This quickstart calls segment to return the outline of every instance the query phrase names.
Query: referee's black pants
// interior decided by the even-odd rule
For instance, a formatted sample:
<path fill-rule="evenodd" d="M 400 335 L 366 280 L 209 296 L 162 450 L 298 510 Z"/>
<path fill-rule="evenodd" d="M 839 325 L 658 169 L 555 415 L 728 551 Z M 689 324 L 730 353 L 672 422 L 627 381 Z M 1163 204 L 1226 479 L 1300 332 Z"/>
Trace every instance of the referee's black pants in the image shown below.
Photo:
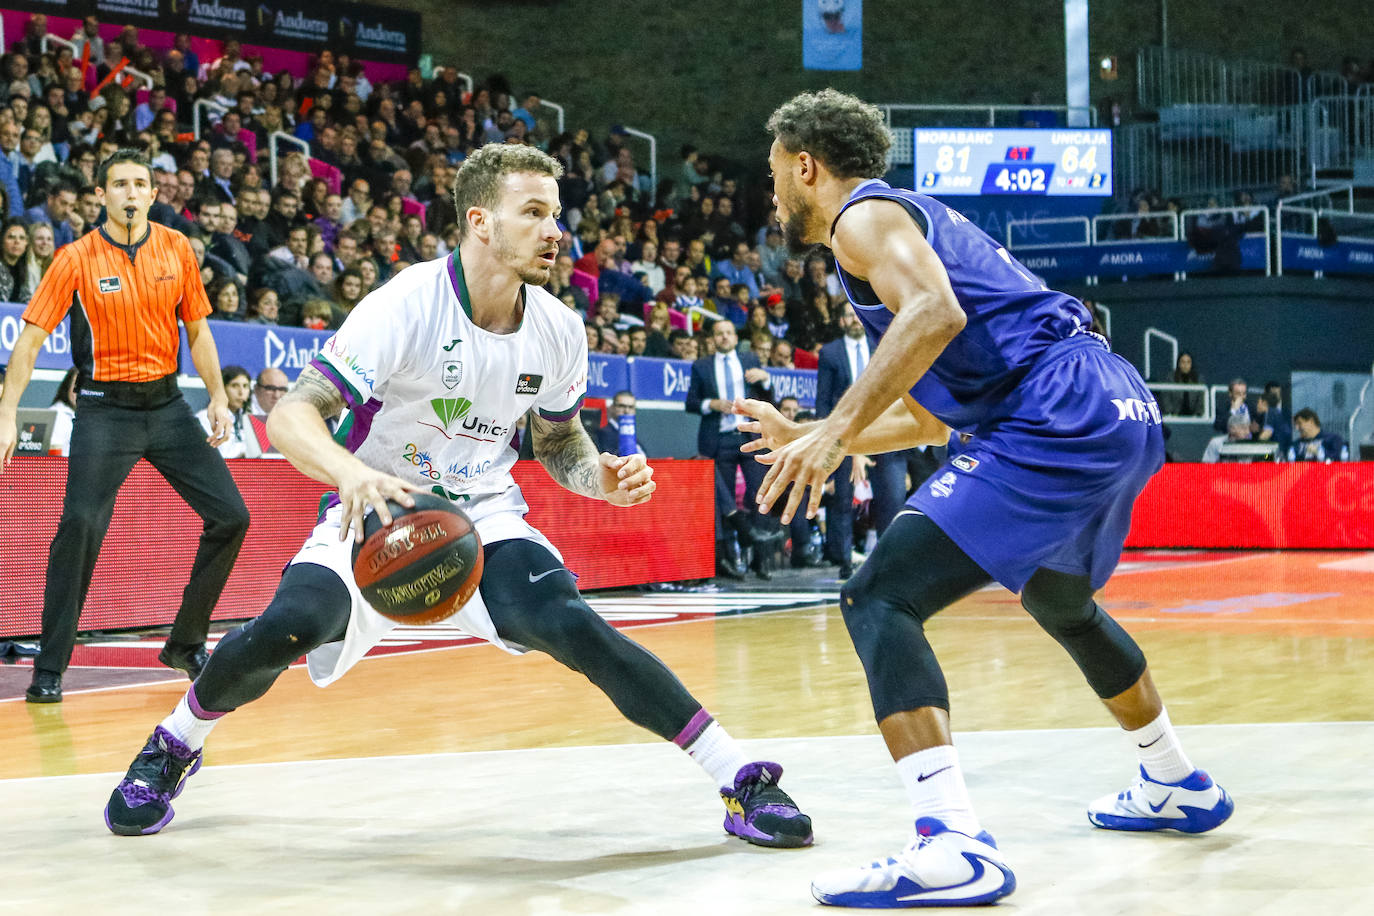
<path fill-rule="evenodd" d="M 62 517 L 50 549 L 43 608 L 41 649 L 34 668 L 62 674 L 68 666 L 74 646 L 78 623 L 100 548 L 110 522 L 117 492 L 137 460 L 145 457 L 202 519 L 203 528 L 192 569 L 170 636 L 172 642 L 192 644 L 204 643 L 212 614 L 249 527 L 249 513 L 219 451 L 207 443 L 203 428 L 175 387 L 174 377 L 162 382 L 123 385 L 82 382 L 73 429 Z M 155 556 L 158 539 L 150 530 L 149 553 Z"/>

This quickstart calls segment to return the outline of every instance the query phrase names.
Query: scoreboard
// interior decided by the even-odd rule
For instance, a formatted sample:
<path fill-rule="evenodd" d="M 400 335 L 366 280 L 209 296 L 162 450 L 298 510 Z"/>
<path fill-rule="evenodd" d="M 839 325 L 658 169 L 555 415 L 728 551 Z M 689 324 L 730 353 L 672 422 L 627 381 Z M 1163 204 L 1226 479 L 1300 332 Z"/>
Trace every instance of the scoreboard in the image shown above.
<path fill-rule="evenodd" d="M 914 133 L 914 190 L 937 196 L 968 196 L 999 195 L 1111 197 L 1112 193 L 1112 134 L 1106 129 L 1043 128 L 915 128 Z"/>

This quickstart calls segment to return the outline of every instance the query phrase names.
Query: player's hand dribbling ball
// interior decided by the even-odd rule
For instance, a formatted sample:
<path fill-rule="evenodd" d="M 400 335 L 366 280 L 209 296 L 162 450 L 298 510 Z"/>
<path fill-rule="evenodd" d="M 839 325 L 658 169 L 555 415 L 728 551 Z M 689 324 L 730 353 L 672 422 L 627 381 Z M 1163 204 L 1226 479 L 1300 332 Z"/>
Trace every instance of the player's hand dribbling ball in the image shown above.
<path fill-rule="evenodd" d="M 401 623 L 416 625 L 438 622 L 458 612 L 479 588 L 483 567 L 483 552 L 480 540 L 469 518 L 450 501 L 432 494 L 413 493 L 415 506 L 409 509 L 393 501 L 387 501 L 393 522 L 384 527 L 374 511 L 364 522 L 364 540 L 354 546 L 352 554 L 355 580 L 365 600 L 382 615 Z"/>

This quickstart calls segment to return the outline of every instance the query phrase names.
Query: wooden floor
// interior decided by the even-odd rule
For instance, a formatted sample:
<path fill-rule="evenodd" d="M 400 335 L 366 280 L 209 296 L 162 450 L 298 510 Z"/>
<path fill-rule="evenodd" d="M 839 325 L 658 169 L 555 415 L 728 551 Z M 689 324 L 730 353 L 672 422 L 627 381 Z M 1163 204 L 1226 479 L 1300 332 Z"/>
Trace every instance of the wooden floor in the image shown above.
<path fill-rule="evenodd" d="M 824 606 L 693 620 L 632 630 L 753 753 L 786 766 L 784 785 L 815 818 L 817 848 L 791 852 L 762 851 L 723 837 L 712 787 L 682 754 L 625 722 L 587 682 L 540 656 L 514 658 L 482 645 L 369 658 L 324 692 L 292 668 L 264 699 L 227 717 L 209 740 L 205 765 L 176 804 L 178 818 L 156 838 L 110 837 L 100 819 L 104 800 L 148 733 L 184 692 L 184 680 L 72 693 L 57 707 L 0 701 L 0 803 L 9 882 L 0 902 L 29 912 L 141 910 L 135 901 L 166 888 L 164 905 L 185 912 L 662 912 L 779 913 L 809 911 L 808 875 L 885 854 L 904 843 L 911 815 L 875 729 L 863 677 L 836 607 Z M 983 590 L 937 617 L 928 628 L 950 683 L 955 727 L 975 804 L 1017 872 L 1020 887 L 1003 908 L 1031 913 L 1374 913 L 1374 554 L 1178 554 L 1137 556 L 1098 598 L 1140 640 L 1192 757 L 1231 791 L 1239 807 L 1230 825 L 1206 837 L 1122 836 L 1092 829 L 1082 805 L 1130 780 L 1132 757 L 1071 662 L 1002 589 Z"/>

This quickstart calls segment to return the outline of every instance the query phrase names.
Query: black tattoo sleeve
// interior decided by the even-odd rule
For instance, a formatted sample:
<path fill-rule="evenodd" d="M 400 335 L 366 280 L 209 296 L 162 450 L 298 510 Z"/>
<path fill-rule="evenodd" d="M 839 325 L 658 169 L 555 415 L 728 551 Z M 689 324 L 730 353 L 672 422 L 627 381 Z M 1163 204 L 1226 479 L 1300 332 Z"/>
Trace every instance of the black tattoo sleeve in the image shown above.
<path fill-rule="evenodd" d="M 550 421 L 540 416 L 536 410 L 529 413 L 529 428 L 533 436 L 533 448 L 535 456 L 558 483 L 573 492 L 593 498 L 602 498 L 599 480 L 599 453 L 577 416 L 565 422 Z"/>
<path fill-rule="evenodd" d="M 323 373 L 312 366 L 306 366 L 302 371 L 290 390 L 282 397 L 282 402 L 293 401 L 307 403 L 316 409 L 324 419 L 328 420 L 339 415 L 345 406 L 342 395 Z"/>

